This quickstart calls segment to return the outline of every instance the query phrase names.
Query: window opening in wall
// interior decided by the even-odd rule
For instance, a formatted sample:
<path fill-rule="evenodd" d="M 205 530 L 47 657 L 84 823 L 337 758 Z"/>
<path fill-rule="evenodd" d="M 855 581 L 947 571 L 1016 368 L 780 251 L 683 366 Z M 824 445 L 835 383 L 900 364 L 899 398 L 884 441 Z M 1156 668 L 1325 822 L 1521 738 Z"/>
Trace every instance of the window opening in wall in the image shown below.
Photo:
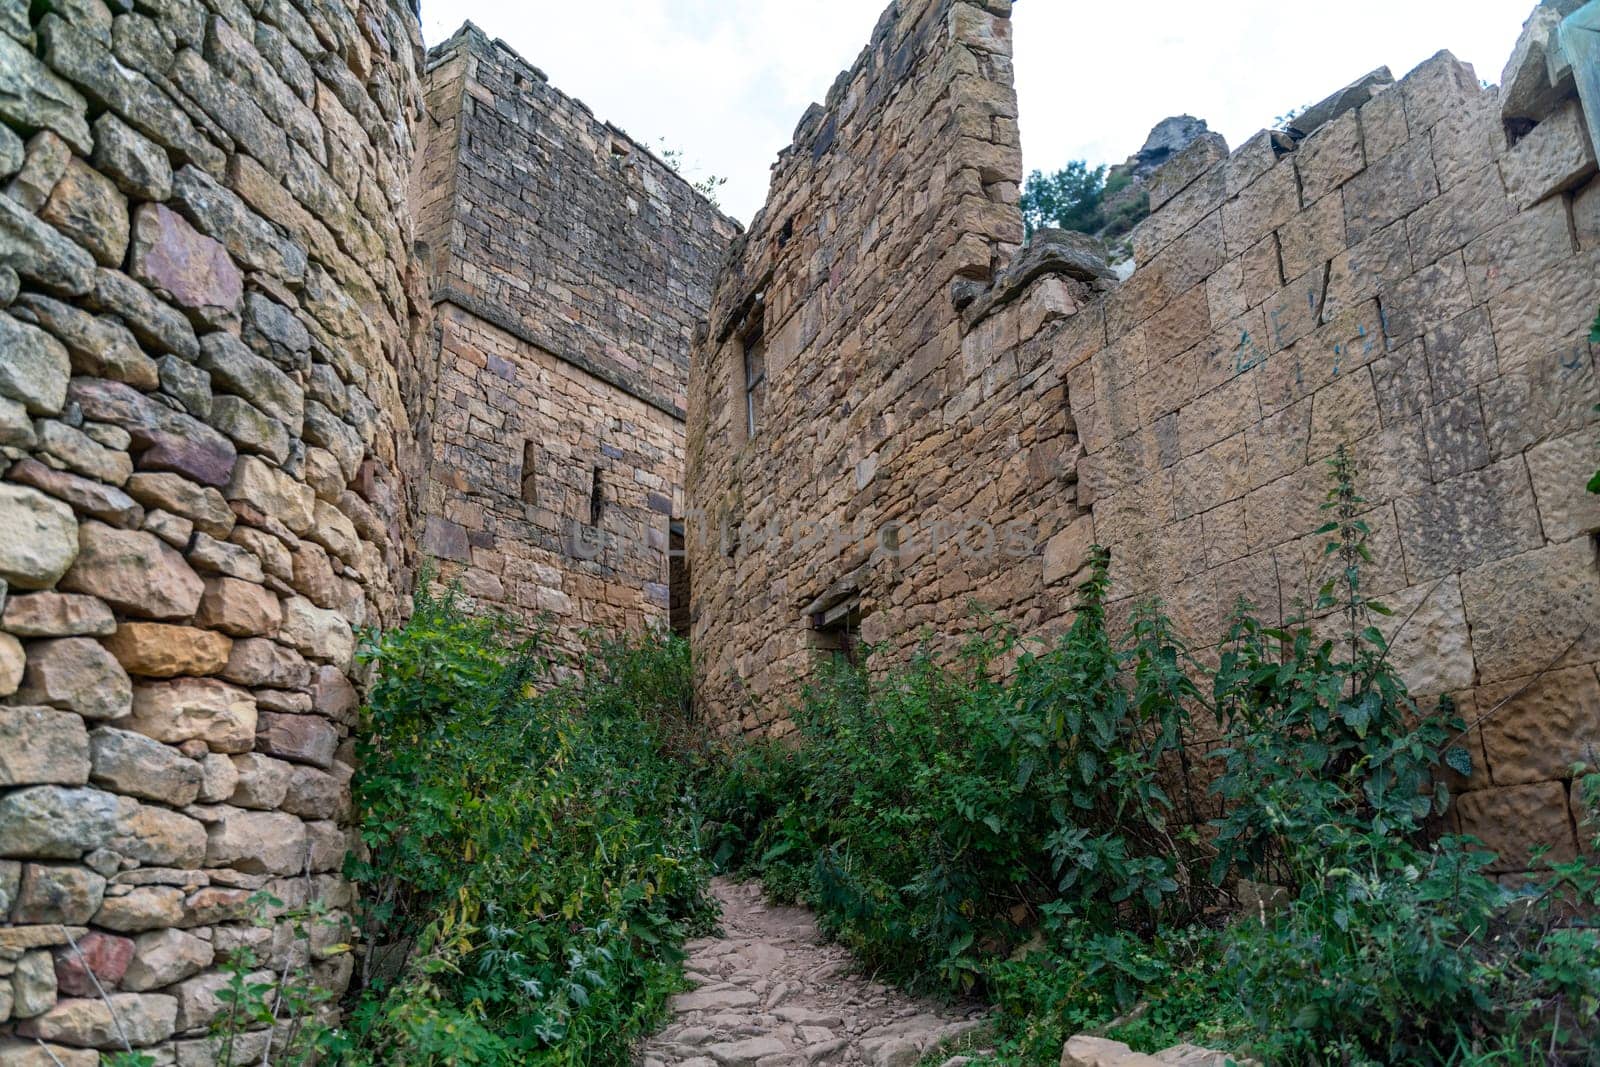
<path fill-rule="evenodd" d="M 535 441 L 526 441 L 523 446 L 520 480 L 520 491 L 522 502 L 531 505 L 537 505 L 537 475 L 538 447 Z"/>
<path fill-rule="evenodd" d="M 760 427 L 766 393 L 765 337 L 758 325 L 755 331 L 745 337 L 743 343 L 744 355 L 745 394 L 748 438 L 756 437 Z"/>
<path fill-rule="evenodd" d="M 690 634 L 689 576 L 688 561 L 686 556 L 685 525 L 681 519 L 671 519 L 669 526 L 668 566 L 669 576 L 669 626 L 673 633 L 687 639 Z"/>
<path fill-rule="evenodd" d="M 593 466 L 592 482 L 589 506 L 589 526 L 600 526 L 603 515 L 605 502 L 601 466 Z"/>
<path fill-rule="evenodd" d="M 813 633 L 813 647 L 832 654 L 834 660 L 854 667 L 860 665 L 861 647 L 860 643 L 861 611 L 859 596 L 852 596 L 827 609 L 813 613 L 810 620 Z"/>

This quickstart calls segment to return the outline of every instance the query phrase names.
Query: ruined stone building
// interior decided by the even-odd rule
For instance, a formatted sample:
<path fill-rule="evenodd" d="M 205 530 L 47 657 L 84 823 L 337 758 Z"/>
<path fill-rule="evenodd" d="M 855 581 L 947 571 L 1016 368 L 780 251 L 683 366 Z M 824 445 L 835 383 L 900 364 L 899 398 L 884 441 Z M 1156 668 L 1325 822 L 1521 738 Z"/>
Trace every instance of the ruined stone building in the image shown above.
<path fill-rule="evenodd" d="M 1375 560 L 1364 581 L 1391 608 L 1392 655 L 1416 693 L 1454 695 L 1468 723 L 1497 708 L 1469 737 L 1476 765 L 1452 816 L 1518 870 L 1540 844 L 1557 860 L 1575 853 L 1570 767 L 1600 751 L 1600 574 L 1595 561 L 1600 499 L 1583 491 L 1597 461 L 1596 362 L 1587 334 L 1600 302 L 1600 192 L 1594 152 L 1600 113 L 1593 34 L 1552 5 L 1537 10 L 1498 91 L 1445 52 L 1398 80 L 1376 71 L 1296 119 L 1296 135 L 1262 132 L 1231 152 L 1217 135 L 1201 136 L 1149 178 L 1150 216 L 1130 235 L 1137 269 L 1120 284 L 1074 241 L 1047 235 L 1020 251 L 1020 163 L 1007 2 L 924 0 L 890 5 L 858 61 L 805 117 L 775 167 L 769 202 L 735 244 L 691 364 L 688 497 L 709 532 L 689 542 L 698 692 L 704 714 L 730 733 L 785 732 L 787 705 L 819 654 L 874 643 L 874 668 L 902 660 L 926 632 L 947 647 L 992 616 L 1044 641 L 1063 631 L 1092 544 L 1110 549 L 1113 621 L 1157 596 L 1196 649 L 1215 648 L 1239 597 L 1274 621 L 1311 602 L 1333 566 L 1319 555 L 1329 457 L 1344 443 L 1358 462 Z M 1216 815 L 1199 756 L 1214 737 L 1188 738 L 1198 773 L 1178 802 L 1193 821 Z"/>
<path fill-rule="evenodd" d="M 671 523 L 682 518 L 683 446 L 689 348 L 728 242 L 738 228 L 668 165 L 550 85 L 541 72 L 470 25 L 430 53 L 424 79 L 427 108 L 414 199 L 436 313 L 430 358 L 437 361 L 431 474 L 424 491 L 421 545 L 477 604 L 523 618 L 547 615 L 571 645 L 584 627 L 636 629 L 668 618 Z M 686 590 L 680 580 L 680 611 L 687 613 Z"/>
<path fill-rule="evenodd" d="M 582 631 L 676 621 L 692 629 L 702 711 L 729 733 L 783 731 L 786 702 L 817 658 L 873 642 L 887 666 L 929 630 L 951 640 L 974 627 L 973 602 L 1038 638 L 1060 632 L 1090 544 L 1110 547 L 1117 616 L 1156 593 L 1203 648 L 1238 595 L 1279 616 L 1320 579 L 1313 539 L 1327 456 L 1342 442 L 1356 451 L 1376 536 L 1372 588 L 1395 605 L 1395 654 L 1418 691 L 1459 696 L 1482 755 L 1455 817 L 1518 868 L 1536 842 L 1572 854 L 1569 765 L 1600 739 L 1600 575 L 1595 566 L 1595 352 L 1584 338 L 1600 297 L 1594 41 L 1556 29 L 1571 0 L 1537 10 L 1498 91 L 1443 52 L 1398 82 L 1374 75 L 1313 110 L 1300 139 L 1263 133 L 1234 151 L 1204 136 L 1146 178 L 1153 214 L 1131 234 L 1137 269 L 1119 284 L 1081 244 L 1048 234 L 1024 248 L 1017 201 L 1020 167 L 1007 0 L 899 0 L 775 165 L 770 203 L 743 234 L 658 159 L 470 26 L 425 56 L 414 9 L 396 0 L 0 0 L 0 1064 L 90 1064 L 122 1039 L 179 1064 L 207 1064 L 223 960 L 246 944 L 281 966 L 288 941 L 250 923 L 253 892 L 347 913 L 355 901 L 343 877 L 359 694 L 358 629 L 399 623 L 425 556 L 478 607 L 549 621 L 569 647 Z M 317 980 L 342 990 L 352 963 L 317 944 Z M 687 533 L 689 600 L 670 548 Z"/>

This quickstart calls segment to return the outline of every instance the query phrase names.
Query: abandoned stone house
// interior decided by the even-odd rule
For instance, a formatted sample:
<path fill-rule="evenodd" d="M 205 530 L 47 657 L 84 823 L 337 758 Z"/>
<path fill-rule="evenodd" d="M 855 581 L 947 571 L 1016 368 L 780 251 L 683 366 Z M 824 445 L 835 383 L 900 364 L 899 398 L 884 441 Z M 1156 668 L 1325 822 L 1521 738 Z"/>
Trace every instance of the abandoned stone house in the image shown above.
<path fill-rule="evenodd" d="M 1497 90 L 1444 52 L 1401 79 L 1369 75 L 1302 117 L 1294 136 L 1264 132 L 1233 151 L 1205 135 L 1147 179 L 1152 215 L 1131 235 L 1137 269 L 1119 284 L 1089 248 L 1055 234 L 1024 247 L 1017 201 L 1021 170 L 1007 0 L 898 0 L 775 165 L 768 205 L 743 232 L 652 154 L 471 26 L 425 54 L 414 9 L 396 0 L 77 0 L 0 6 L 0 1063 L 90 1063 L 125 1036 L 182 1064 L 208 1063 L 220 959 L 271 933 L 248 922 L 253 891 L 344 912 L 359 627 L 397 624 L 425 556 L 478 607 L 549 621 L 568 648 L 584 630 L 672 623 L 691 632 L 702 712 L 727 732 L 783 732 L 785 703 L 816 658 L 871 641 L 891 663 L 930 630 L 955 640 L 987 610 L 1036 638 L 1060 632 L 1090 544 L 1111 549 L 1116 613 L 1158 594 L 1201 648 L 1239 595 L 1278 617 L 1320 580 L 1313 542 L 1328 455 L 1342 442 L 1356 452 L 1375 536 L 1374 590 L 1396 605 L 1395 654 L 1418 692 L 1455 694 L 1467 711 L 1478 762 L 1454 815 L 1519 870 L 1537 843 L 1573 853 L 1570 766 L 1600 740 L 1599 501 L 1582 490 L 1596 463 L 1596 354 L 1585 338 L 1600 298 L 1595 5 L 1554 0 L 1536 10 Z M 341 990 L 353 965 L 316 947 L 317 980 Z M 1209 801 L 1197 781 L 1185 801 L 1198 819 Z"/>

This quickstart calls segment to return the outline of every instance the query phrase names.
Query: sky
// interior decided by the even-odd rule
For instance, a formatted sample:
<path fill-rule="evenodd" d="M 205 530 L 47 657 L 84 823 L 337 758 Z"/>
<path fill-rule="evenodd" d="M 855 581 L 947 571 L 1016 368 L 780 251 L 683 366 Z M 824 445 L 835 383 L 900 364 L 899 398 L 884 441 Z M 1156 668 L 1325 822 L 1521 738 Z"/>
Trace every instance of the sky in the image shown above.
<path fill-rule="evenodd" d="M 1234 147 L 1290 109 L 1314 103 L 1370 70 L 1387 64 L 1397 78 L 1443 47 L 1474 66 L 1481 80 L 1496 82 L 1534 0 L 1334 0 L 1327 4 L 1272 0 L 1139 0 L 1017 0 L 1014 11 L 1015 65 L 1025 169 L 1054 170 L 1075 159 L 1116 164 L 1139 149 L 1151 127 L 1165 116 L 1188 113 L 1204 119 Z M 423 31 L 430 46 L 450 36 L 464 19 L 505 41 L 567 93 L 644 143 L 680 150 L 690 178 L 726 177 L 718 195 L 724 210 L 746 223 L 765 201 L 771 165 L 810 102 L 822 100 L 839 71 L 853 64 L 888 0 L 435 0 L 422 0 Z"/>

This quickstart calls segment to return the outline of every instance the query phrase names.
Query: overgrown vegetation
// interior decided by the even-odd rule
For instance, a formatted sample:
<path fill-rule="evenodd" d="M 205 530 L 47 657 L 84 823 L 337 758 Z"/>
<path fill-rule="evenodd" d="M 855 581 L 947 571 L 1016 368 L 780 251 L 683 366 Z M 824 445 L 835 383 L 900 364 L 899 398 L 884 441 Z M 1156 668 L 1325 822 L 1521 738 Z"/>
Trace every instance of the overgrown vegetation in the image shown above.
<path fill-rule="evenodd" d="M 1324 583 L 1305 612 L 1277 626 L 1240 604 L 1214 649 L 1192 651 L 1154 604 L 1115 627 L 1107 621 L 1108 559 L 1096 552 L 1068 631 L 1050 648 L 1030 647 L 998 624 L 945 662 L 929 648 L 886 677 L 838 662 L 824 671 L 797 711 L 798 738 L 714 754 L 691 717 L 688 648 L 667 634 L 597 642 L 577 681 L 559 682 L 538 638 L 517 642 L 501 621 L 468 618 L 451 598 L 421 594 L 405 629 L 365 638 L 362 655 L 376 667 L 355 789 L 364 848 L 347 865 L 364 890 L 358 973 L 341 1029 L 320 1025 L 313 964 L 342 953 L 341 935 L 316 935 L 317 913 L 264 902 L 307 948 L 292 972 L 264 973 L 245 952 L 230 959 L 219 1040 L 280 1019 L 274 1062 L 622 1065 L 680 985 L 681 941 L 713 922 L 706 881 L 716 867 L 761 877 L 773 897 L 805 901 L 869 969 L 920 993 L 982 995 L 996 1007 L 993 1037 L 1007 1063 L 1055 1063 L 1065 1038 L 1087 1028 L 1151 1050 L 1185 1039 L 1248 1053 L 1272 1064 L 1600 1064 L 1600 939 L 1584 918 L 1600 907 L 1600 869 L 1578 858 L 1514 883 L 1491 877 L 1493 858 L 1475 841 L 1442 832 L 1451 783 L 1470 773 L 1463 719 L 1448 701 L 1421 706 L 1390 662 L 1390 638 L 1407 624 L 1366 593 L 1367 510 L 1342 452 L 1331 470 Z M 1600 798 L 1600 774 L 1574 787 Z"/>
<path fill-rule="evenodd" d="M 468 618 L 453 602 L 421 593 L 407 627 L 367 641 L 362 654 L 376 666 L 355 789 L 366 853 L 348 864 L 364 896 L 363 937 L 368 946 L 346 1028 L 330 1035 L 323 1047 L 344 1062 L 398 1064 L 625 1064 L 631 1042 L 658 1021 L 666 997 L 679 987 L 679 945 L 689 931 L 706 928 L 713 917 L 687 793 L 689 763 L 673 755 L 686 745 L 690 661 L 685 643 L 665 634 L 601 642 L 583 668 L 583 681 L 557 685 L 537 639 L 517 644 L 499 621 Z"/>
<path fill-rule="evenodd" d="M 804 900 L 871 967 L 912 988 L 981 993 L 996 1003 L 1009 1059 L 1053 1063 L 1067 1035 L 1091 1027 L 1148 1048 L 1188 1038 L 1244 1050 L 1277 1064 L 1421 1064 L 1593 1062 L 1600 1004 L 1600 942 L 1574 909 L 1600 904 L 1600 875 L 1581 860 L 1513 889 L 1488 875 L 1492 858 L 1471 840 L 1438 833 L 1451 775 L 1468 773 L 1464 723 L 1447 701 L 1425 708 L 1412 699 L 1390 661 L 1384 608 L 1360 584 L 1368 533 L 1348 463 L 1340 456 L 1326 507 L 1329 579 L 1305 613 L 1278 627 L 1239 607 L 1218 648 L 1202 663 L 1153 607 L 1136 613 L 1126 640 L 1112 641 L 1105 621 L 1106 559 L 1096 559 L 1069 631 L 1049 650 L 1026 649 L 998 626 L 947 664 L 925 651 L 903 672 L 881 679 L 838 665 L 809 692 L 798 718 L 799 746 L 757 746 L 739 754 L 706 800 L 717 860 L 762 877 L 773 895 Z"/>

